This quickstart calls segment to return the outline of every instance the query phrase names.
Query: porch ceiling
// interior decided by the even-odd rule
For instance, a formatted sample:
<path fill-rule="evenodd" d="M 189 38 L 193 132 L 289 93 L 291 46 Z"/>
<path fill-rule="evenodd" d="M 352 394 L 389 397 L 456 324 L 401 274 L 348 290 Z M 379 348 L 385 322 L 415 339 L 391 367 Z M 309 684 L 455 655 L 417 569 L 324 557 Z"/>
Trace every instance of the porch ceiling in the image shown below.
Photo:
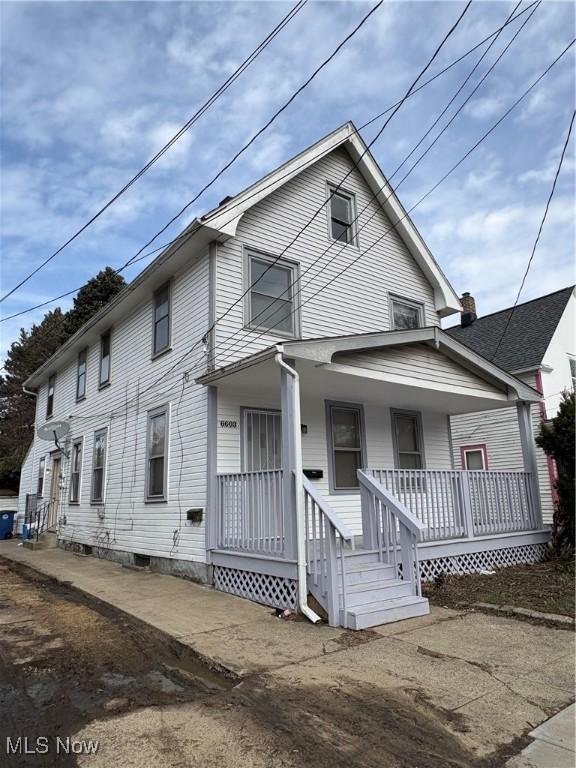
<path fill-rule="evenodd" d="M 487 393 L 471 390 L 466 394 L 438 386 L 433 390 L 426 381 L 420 385 L 391 382 L 369 377 L 358 369 L 352 373 L 341 370 L 335 366 L 300 359 L 295 362 L 300 378 L 301 400 L 312 399 L 325 399 L 377 405 L 388 407 L 438 412 L 448 415 L 509 407 L 511 400 L 502 392 Z M 215 382 L 220 391 L 247 395 L 253 399 L 255 394 L 260 393 L 266 402 L 280 401 L 280 370 L 272 358 L 267 358 L 247 368 L 233 370 Z"/>

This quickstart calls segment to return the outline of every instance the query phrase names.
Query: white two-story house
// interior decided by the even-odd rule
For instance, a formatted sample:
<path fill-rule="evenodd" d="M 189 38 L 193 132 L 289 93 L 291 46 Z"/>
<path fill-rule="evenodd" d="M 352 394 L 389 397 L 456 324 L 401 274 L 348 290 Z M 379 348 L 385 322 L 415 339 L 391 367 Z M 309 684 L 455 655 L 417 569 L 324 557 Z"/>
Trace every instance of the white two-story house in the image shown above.
<path fill-rule="evenodd" d="M 463 572 L 492 565 L 531 561 L 541 556 L 549 533 L 542 528 L 530 406 L 541 398 L 535 389 L 441 331 L 440 318 L 461 312 L 460 301 L 352 124 L 346 124 L 194 223 L 139 276 L 58 350 L 25 384 L 37 394 L 37 426 L 62 420 L 69 432 L 57 445 L 36 438 L 23 467 L 21 494 L 63 547 L 195 578 L 232 593 L 318 617 L 307 602 L 310 592 L 331 623 L 360 628 L 428 611 L 419 582 L 442 571 Z M 517 416 L 523 464 L 517 472 L 464 471 L 454 463 L 449 421 L 454 414 L 511 408 Z"/>

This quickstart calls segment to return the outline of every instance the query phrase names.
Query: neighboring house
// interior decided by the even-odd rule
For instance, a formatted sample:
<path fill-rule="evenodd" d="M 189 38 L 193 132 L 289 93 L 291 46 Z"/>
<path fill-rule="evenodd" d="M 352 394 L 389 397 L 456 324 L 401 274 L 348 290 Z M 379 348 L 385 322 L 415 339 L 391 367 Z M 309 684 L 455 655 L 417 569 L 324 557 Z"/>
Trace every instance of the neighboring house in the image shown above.
<path fill-rule="evenodd" d="M 474 299 L 465 293 L 462 300 L 466 310 L 462 315 L 461 325 L 445 330 L 449 335 L 516 376 L 542 394 L 542 400 L 532 408 L 533 431 L 537 433 L 541 422 L 556 415 L 563 391 L 573 390 L 576 383 L 576 303 L 574 285 L 496 313 L 477 318 Z M 505 411 L 489 411 L 451 417 L 452 440 L 455 466 L 464 469 L 497 470 L 518 470 L 522 468 L 522 452 L 515 410 L 510 408 Z M 537 447 L 537 458 L 542 515 L 545 523 L 552 523 L 556 494 L 554 486 L 555 468 L 553 460 Z"/>
<path fill-rule="evenodd" d="M 63 419 L 71 429 L 61 447 L 36 439 L 21 476 L 30 478 L 28 494 L 42 507 L 62 546 L 214 583 L 217 588 L 277 606 L 297 608 L 313 618 L 305 597 L 312 592 L 332 623 L 359 628 L 427 612 L 427 601 L 420 596 L 420 577 L 538 559 L 549 536 L 541 524 L 529 406 L 540 399 L 537 391 L 441 331 L 440 318 L 461 312 L 461 303 L 352 124 L 348 123 L 189 226 L 185 233 L 68 341 L 25 384 L 37 393 L 37 425 Z M 522 436 L 523 472 L 469 473 L 453 467 L 449 417 L 457 413 L 510 408 L 514 404 Z"/>
<path fill-rule="evenodd" d="M 9 511 L 16 511 L 18 504 L 18 494 L 11 489 L 0 488 L 0 512 L 4 510 Z"/>

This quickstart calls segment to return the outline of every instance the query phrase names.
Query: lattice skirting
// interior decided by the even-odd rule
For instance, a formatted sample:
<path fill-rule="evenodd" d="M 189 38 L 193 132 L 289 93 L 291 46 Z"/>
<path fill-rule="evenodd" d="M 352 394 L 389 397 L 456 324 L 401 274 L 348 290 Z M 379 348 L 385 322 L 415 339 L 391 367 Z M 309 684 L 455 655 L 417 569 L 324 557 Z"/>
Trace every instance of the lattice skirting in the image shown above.
<path fill-rule="evenodd" d="M 214 585 L 216 589 L 268 605 L 275 607 L 295 610 L 297 606 L 297 582 L 287 578 L 220 566 L 214 566 Z"/>
<path fill-rule="evenodd" d="M 485 569 L 500 568 L 508 566 L 538 562 L 543 559 L 546 548 L 546 543 L 534 544 L 448 556 L 428 560 L 420 561 L 420 573 L 422 581 L 431 581 L 441 573 L 450 574 L 464 574 L 477 572 Z"/>

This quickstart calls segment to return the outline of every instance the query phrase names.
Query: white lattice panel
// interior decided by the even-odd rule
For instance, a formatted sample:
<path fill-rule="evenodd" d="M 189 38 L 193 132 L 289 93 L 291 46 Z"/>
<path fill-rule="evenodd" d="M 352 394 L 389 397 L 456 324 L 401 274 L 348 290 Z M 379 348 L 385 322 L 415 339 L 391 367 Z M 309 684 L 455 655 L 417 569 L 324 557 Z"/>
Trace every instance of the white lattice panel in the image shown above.
<path fill-rule="evenodd" d="M 286 578 L 240 570 L 221 566 L 214 566 L 214 585 L 216 589 L 274 607 L 296 609 L 297 605 L 297 581 Z"/>
<path fill-rule="evenodd" d="M 546 544 L 533 544 L 521 546 L 442 557 L 420 562 L 420 575 L 422 581 L 431 581 L 441 573 L 448 574 L 461 574 L 474 573 L 483 570 L 537 562 L 543 559 L 546 548 Z"/>

